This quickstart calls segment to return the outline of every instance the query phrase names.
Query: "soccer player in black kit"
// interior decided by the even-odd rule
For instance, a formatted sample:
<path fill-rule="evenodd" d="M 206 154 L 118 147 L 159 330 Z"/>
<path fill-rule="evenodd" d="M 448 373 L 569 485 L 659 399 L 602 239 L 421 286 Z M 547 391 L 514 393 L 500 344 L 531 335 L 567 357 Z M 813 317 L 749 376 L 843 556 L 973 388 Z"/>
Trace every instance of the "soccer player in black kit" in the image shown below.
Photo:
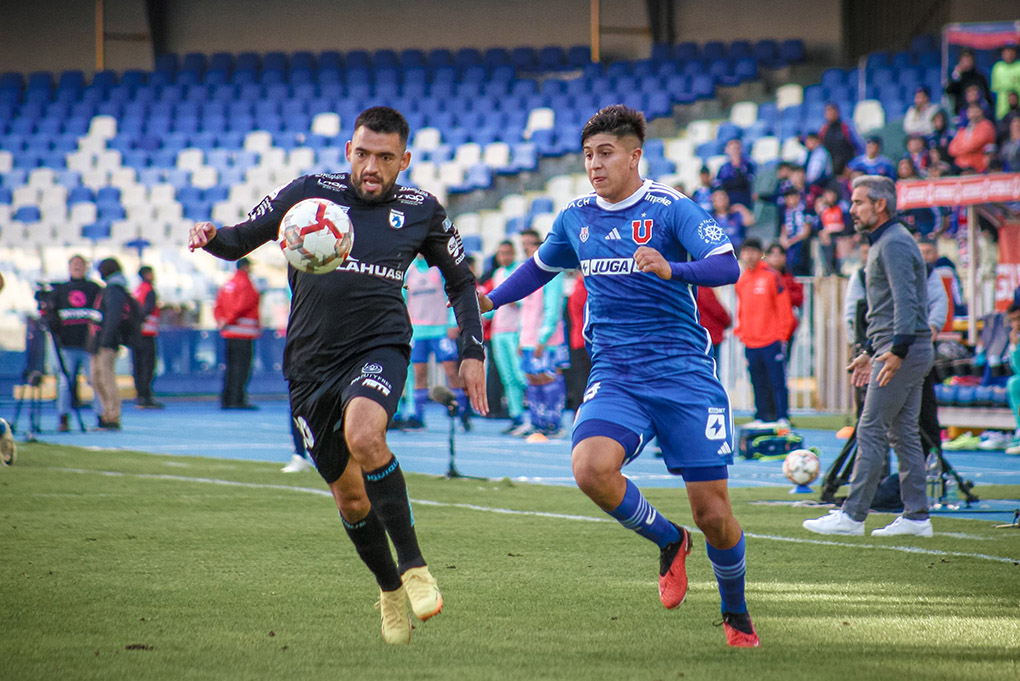
<path fill-rule="evenodd" d="M 411 634 L 406 602 L 421 621 L 441 612 L 443 599 L 419 549 L 404 478 L 397 461 L 385 442 L 386 427 L 398 404 L 408 369 L 411 326 L 401 293 L 405 272 L 419 251 L 444 274 L 447 294 L 456 315 L 463 343 L 461 375 L 474 408 L 484 416 L 488 411 L 484 382 L 482 330 L 473 277 L 459 234 L 433 194 L 395 184 L 398 174 L 409 166 L 408 123 L 396 109 L 376 106 L 360 113 L 346 151 L 351 173 L 306 175 L 267 196 L 240 225 L 218 229 L 208 221 L 192 226 L 188 247 L 203 249 L 220 258 L 237 259 L 278 236 L 278 225 L 289 208 L 305 198 L 325 198 L 346 208 L 355 232 L 353 251 L 335 272 L 319 275 L 287 270 L 293 297 L 288 323 L 283 370 L 288 381 L 292 415 L 321 476 L 331 488 L 344 526 L 357 551 L 379 583 L 383 639 L 390 644 L 406 644 Z M 395 563 L 386 537 L 393 542 L 398 557 Z"/>

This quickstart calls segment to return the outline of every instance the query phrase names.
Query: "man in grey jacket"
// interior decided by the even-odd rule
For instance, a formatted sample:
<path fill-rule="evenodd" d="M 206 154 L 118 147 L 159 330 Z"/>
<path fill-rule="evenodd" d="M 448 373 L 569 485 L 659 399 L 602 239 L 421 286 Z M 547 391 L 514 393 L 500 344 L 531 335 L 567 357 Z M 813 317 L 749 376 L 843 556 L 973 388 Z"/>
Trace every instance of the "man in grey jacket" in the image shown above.
<path fill-rule="evenodd" d="M 871 244 L 866 265 L 867 345 L 848 367 L 855 386 L 868 388 L 857 430 L 858 452 L 850 482 L 850 490 L 842 509 L 802 523 L 807 530 L 822 534 L 864 535 L 864 522 L 881 478 L 882 469 L 891 442 L 898 458 L 903 514 L 886 527 L 873 530 L 873 536 L 932 536 L 925 489 L 925 464 L 918 424 L 923 380 L 933 361 L 926 288 L 927 270 L 916 243 L 906 228 L 895 220 L 896 191 L 893 180 L 874 175 L 854 179 L 850 211 L 857 229 Z"/>

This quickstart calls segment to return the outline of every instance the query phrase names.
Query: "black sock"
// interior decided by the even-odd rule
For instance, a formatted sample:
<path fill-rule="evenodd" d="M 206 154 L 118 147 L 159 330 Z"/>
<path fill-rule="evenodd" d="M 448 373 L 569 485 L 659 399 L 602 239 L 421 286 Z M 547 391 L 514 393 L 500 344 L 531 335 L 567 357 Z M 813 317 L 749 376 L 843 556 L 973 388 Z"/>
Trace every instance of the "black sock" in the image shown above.
<path fill-rule="evenodd" d="M 397 460 L 393 458 L 387 465 L 373 471 L 366 471 L 364 475 L 366 492 L 374 510 L 379 516 L 396 550 L 398 567 L 401 574 L 411 568 L 424 566 L 426 564 L 418 544 L 414 527 L 414 519 L 407 493 L 405 481 Z"/>
<path fill-rule="evenodd" d="M 341 516 L 341 521 L 359 556 L 374 575 L 380 588 L 385 591 L 393 591 L 401 587 L 401 580 L 392 556 L 385 529 L 374 509 L 364 519 L 352 524 Z"/>

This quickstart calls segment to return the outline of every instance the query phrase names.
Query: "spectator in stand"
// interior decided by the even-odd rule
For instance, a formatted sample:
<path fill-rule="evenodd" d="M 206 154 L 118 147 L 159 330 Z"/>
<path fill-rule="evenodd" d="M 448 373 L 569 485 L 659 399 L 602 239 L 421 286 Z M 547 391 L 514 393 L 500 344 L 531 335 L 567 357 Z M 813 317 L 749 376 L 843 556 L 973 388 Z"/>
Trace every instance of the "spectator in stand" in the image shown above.
<path fill-rule="evenodd" d="M 781 276 L 763 260 L 761 242 L 754 238 L 747 238 L 741 246 L 740 259 L 743 271 L 735 287 L 738 304 L 735 334 L 744 345 L 755 401 L 755 425 L 774 422 L 789 426 L 788 403 L 783 345 L 795 327 L 789 293 L 783 286 Z"/>
<path fill-rule="evenodd" d="M 939 214 L 936 209 L 929 207 L 921 207 L 902 211 L 898 216 L 903 225 L 913 234 L 928 235 L 934 231 Z M 921 179 L 910 157 L 903 157 L 897 164 L 897 180 L 911 181 Z"/>
<path fill-rule="evenodd" d="M 875 135 L 867 137 L 865 153 L 854 158 L 846 165 L 851 171 L 860 172 L 866 175 L 881 175 L 894 179 L 896 175 L 896 168 L 891 160 L 881 153 L 883 144 L 882 137 Z"/>
<path fill-rule="evenodd" d="M 821 188 L 825 186 L 833 175 L 833 165 L 831 156 L 821 142 L 820 136 L 813 132 L 807 134 L 804 141 L 804 145 L 807 152 L 805 164 L 805 180 L 808 189 Z"/>
<path fill-rule="evenodd" d="M 906 143 L 907 153 L 905 157 L 911 161 L 919 177 L 926 177 L 928 168 L 931 162 L 931 157 L 928 151 L 925 138 L 917 134 L 908 136 Z"/>
<path fill-rule="evenodd" d="M 840 193 L 837 185 L 829 184 L 815 203 L 815 211 L 820 224 L 818 238 L 822 260 L 824 275 L 837 274 L 841 271 L 841 260 L 843 256 L 839 248 L 841 236 L 846 233 L 850 223 L 847 203 L 840 199 Z M 852 250 L 853 246 L 849 245 L 844 251 Z"/>
<path fill-rule="evenodd" d="M 699 186 L 696 188 L 691 196 L 692 200 L 707 212 L 711 212 L 712 206 L 713 183 L 710 169 L 706 166 L 702 166 L 699 173 Z"/>
<path fill-rule="evenodd" d="M 981 107 L 986 119 L 994 121 L 993 109 L 990 106 L 982 97 L 980 89 L 977 85 L 972 85 L 967 87 L 964 97 L 965 101 L 963 109 L 957 118 L 956 125 L 957 129 L 963 128 L 967 126 L 969 119 L 968 109 L 972 104 L 976 104 Z"/>
<path fill-rule="evenodd" d="M 979 104 L 975 103 L 968 107 L 968 125 L 957 132 L 949 146 L 949 152 L 958 167 L 980 173 L 986 172 L 987 160 L 984 154 L 985 147 L 989 144 L 994 144 L 996 135 L 994 125 L 984 117 L 984 110 Z"/>
<path fill-rule="evenodd" d="M 833 167 L 833 174 L 837 176 L 842 175 L 848 162 L 861 152 L 864 146 L 861 142 L 860 137 L 853 125 L 841 119 L 839 109 L 836 103 L 830 102 L 825 105 L 825 122 L 819 133 L 823 145 L 830 154 Z"/>
<path fill-rule="evenodd" d="M 1003 48 L 1001 52 L 1001 60 L 994 65 L 991 72 L 991 89 L 995 96 L 995 119 L 1002 119 L 1009 110 L 1008 93 L 1020 93 L 1020 64 L 1017 60 L 1017 45 L 1010 45 Z"/>
<path fill-rule="evenodd" d="M 741 142 L 736 138 L 727 142 L 725 149 L 728 159 L 720 168 L 716 176 L 716 184 L 727 192 L 731 204 L 749 207 L 753 205 L 753 186 L 756 167 L 753 161 L 743 154 Z"/>
<path fill-rule="evenodd" d="M 243 257 L 236 262 L 236 274 L 221 287 L 214 306 L 214 314 L 220 333 L 226 344 L 226 365 L 221 403 L 221 409 L 258 409 L 248 401 L 246 389 L 251 373 L 255 338 L 260 337 L 259 312 L 260 295 L 250 278 L 250 261 Z"/>
<path fill-rule="evenodd" d="M 964 48 L 961 52 L 958 62 L 951 74 L 950 82 L 944 91 L 954 99 L 954 115 L 958 115 L 963 111 L 965 103 L 965 94 L 968 87 L 975 84 L 978 88 L 981 97 L 990 106 L 992 102 L 988 81 L 985 76 L 976 70 L 974 52 L 969 48 Z"/>
<path fill-rule="evenodd" d="M 1020 172 L 1020 117 L 1015 117 L 1010 121 L 1009 134 L 1008 139 L 1004 142 L 999 151 L 999 156 L 1003 163 L 1005 170 L 1009 172 Z"/>
<path fill-rule="evenodd" d="M 712 193 L 712 209 L 710 213 L 717 221 L 729 238 L 734 248 L 738 248 L 745 237 L 746 227 L 754 224 L 755 220 L 752 212 L 745 206 L 741 204 L 731 205 L 728 193 L 720 187 Z"/>
<path fill-rule="evenodd" d="M 934 133 L 933 117 L 940 111 L 939 107 L 931 102 L 928 88 L 920 85 L 915 91 L 913 104 L 906 112 L 903 125 L 904 131 L 907 135 L 918 135 L 925 138 L 929 137 Z"/>
<path fill-rule="evenodd" d="M 720 378 L 720 347 L 725 335 L 725 330 L 732 326 L 732 319 L 730 314 L 720 302 L 711 287 L 699 286 L 697 290 L 697 305 L 700 322 L 709 333 L 713 348 L 712 352 L 715 360 L 715 375 Z"/>
<path fill-rule="evenodd" d="M 1001 146 L 1009 137 L 1009 129 L 1013 120 L 1020 117 L 1020 93 L 1016 92 L 1011 92 L 1007 94 L 1007 110 L 1004 116 L 999 119 L 997 126 L 998 141 Z"/>
<path fill-rule="evenodd" d="M 940 110 L 933 116 L 933 132 L 929 139 L 928 145 L 930 149 L 941 151 L 943 162 L 949 158 L 948 148 L 953 138 L 954 132 L 949 126 L 949 119 L 946 113 Z"/>
<path fill-rule="evenodd" d="M 811 272 L 811 259 L 809 241 L 812 231 L 812 220 L 807 211 L 800 191 L 795 186 L 789 186 L 784 193 L 784 209 L 779 238 L 779 242 L 787 252 L 789 266 L 795 275 L 810 276 Z"/>
<path fill-rule="evenodd" d="M 804 300 L 804 286 L 796 280 L 787 265 L 787 251 L 780 243 L 774 242 L 768 246 L 764 256 L 765 262 L 781 276 L 781 284 L 789 293 L 791 307 L 794 318 L 793 324 L 785 341 L 784 355 L 788 363 L 791 357 L 794 338 L 801 317 Z"/>
<path fill-rule="evenodd" d="M 141 332 L 136 344 L 132 348 L 132 358 L 134 381 L 137 395 L 136 407 L 142 409 L 162 409 L 164 405 L 154 399 L 152 388 L 157 359 L 156 340 L 159 330 L 160 311 L 156 292 L 153 287 L 154 277 L 153 268 L 143 265 L 138 272 L 141 282 L 133 294 L 141 308 L 142 319 Z"/>

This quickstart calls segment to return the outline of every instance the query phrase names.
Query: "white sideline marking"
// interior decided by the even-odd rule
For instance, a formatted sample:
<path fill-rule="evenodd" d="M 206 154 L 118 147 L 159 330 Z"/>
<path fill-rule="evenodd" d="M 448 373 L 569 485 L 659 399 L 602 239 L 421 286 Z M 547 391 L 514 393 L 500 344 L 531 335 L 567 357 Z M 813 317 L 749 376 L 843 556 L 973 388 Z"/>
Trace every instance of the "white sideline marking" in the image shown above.
<path fill-rule="evenodd" d="M 831 540 L 811 539 L 744 532 L 746 537 L 782 542 L 863 549 L 887 550 L 934 556 L 973 558 L 1011 564 L 1020 562 L 1020 558 L 1014 558 L 975 553 L 929 549 L 923 547 L 845 543 Z M 332 493 L 324 489 L 260 483 L 252 483 L 212 478 L 159 474 L 126 473 L 115 471 L 101 471 L 72 468 L 51 468 L 55 471 L 86 474 L 96 474 L 113 477 L 132 477 L 145 479 L 166 480 L 248 488 L 293 491 L 328 497 L 332 497 Z M 585 522 L 608 523 L 617 522 L 609 518 L 535 511 L 528 511 L 482 506 L 471 504 L 418 499 L 409 499 L 412 503 L 429 506 L 455 508 L 500 514 L 550 518 Z"/>

